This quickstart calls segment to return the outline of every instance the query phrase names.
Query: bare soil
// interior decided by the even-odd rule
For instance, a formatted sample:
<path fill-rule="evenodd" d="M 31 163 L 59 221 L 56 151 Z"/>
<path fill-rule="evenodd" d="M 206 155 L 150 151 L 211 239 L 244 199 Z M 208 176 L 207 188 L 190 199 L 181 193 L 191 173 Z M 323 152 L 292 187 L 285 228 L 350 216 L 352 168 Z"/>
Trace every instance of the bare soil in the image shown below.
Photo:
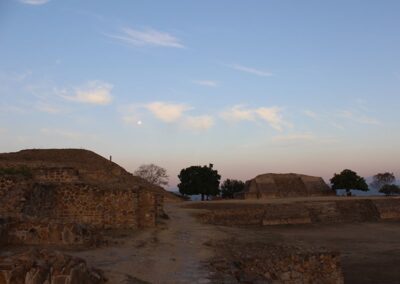
<path fill-rule="evenodd" d="M 249 243 L 258 242 L 266 244 L 292 245 L 306 249 L 319 251 L 323 250 L 332 251 L 337 251 L 341 253 L 341 260 L 345 283 L 400 283 L 400 222 L 365 222 L 322 224 L 292 225 L 264 226 L 229 227 L 219 227 L 225 234 L 242 243 Z M 291 199 L 252 200 L 240 201 L 236 200 L 186 204 L 185 207 L 212 210 L 220 210 L 238 208 L 258 208 L 266 203 L 286 203 L 302 201 L 299 197 Z M 337 199 L 337 200 L 350 199 L 347 197 L 319 197 L 306 199 L 303 201 L 319 201 Z M 351 200 L 360 199 L 366 199 L 363 197 L 350 197 Z M 246 250 L 245 245 L 239 249 Z"/>
<path fill-rule="evenodd" d="M 222 251 L 213 246 L 223 240 L 233 239 L 245 245 L 237 249 L 246 250 L 246 243 L 257 243 L 299 246 L 306 249 L 336 251 L 340 251 L 345 283 L 400 283 L 400 222 L 380 222 L 337 224 L 324 224 L 236 227 L 213 226 L 199 223 L 193 215 L 205 209 L 191 209 L 181 203 L 171 203 L 165 205 L 165 211 L 171 218 L 158 228 L 135 232 L 129 231 L 114 235 L 109 245 L 99 248 L 63 250 L 67 253 L 84 258 L 90 265 L 103 270 L 111 283 L 220 283 L 214 279 L 228 279 L 224 283 L 235 283 L 233 278 L 216 277 L 215 272 L 209 265 L 211 259 Z M 202 208 L 201 204 L 209 208 L 219 204 L 229 207 L 233 204 L 226 205 L 222 202 L 205 202 L 196 204 L 196 208 Z M 8 248 L 3 248 L 0 253 L 7 253 Z M 19 250 L 27 248 L 18 247 L 11 250 Z"/>
<path fill-rule="evenodd" d="M 86 259 L 90 265 L 105 271 L 110 283 L 212 283 L 212 276 L 208 266 L 208 261 L 214 254 L 214 249 L 207 244 L 211 241 L 216 241 L 227 237 L 223 231 L 214 226 L 201 224 L 192 216 L 193 209 L 182 209 L 180 203 L 170 203 L 165 205 L 165 210 L 170 218 L 165 224 L 156 229 L 151 229 L 117 238 L 118 244 L 90 250 L 74 251 L 67 252 Z"/>

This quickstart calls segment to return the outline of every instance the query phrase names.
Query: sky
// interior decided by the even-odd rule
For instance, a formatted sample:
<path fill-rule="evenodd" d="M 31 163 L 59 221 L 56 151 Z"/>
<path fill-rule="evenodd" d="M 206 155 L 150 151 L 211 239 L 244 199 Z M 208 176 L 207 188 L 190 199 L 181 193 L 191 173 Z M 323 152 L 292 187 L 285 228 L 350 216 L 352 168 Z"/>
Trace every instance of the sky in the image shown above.
<path fill-rule="evenodd" d="M 340 0 L 336 1 L 238 0 L 101 1 L 97 0 L 0 0 L 0 152 L 11 152 L 29 148 L 83 148 L 92 150 L 105 157 L 112 155 L 113 160 L 132 172 L 142 164 L 153 163 L 166 168 L 170 176 L 170 188 L 176 188 L 178 171 L 189 166 L 213 163 L 224 179 L 231 178 L 246 180 L 267 172 L 293 172 L 321 176 L 327 180 L 345 168 L 349 168 L 366 177 L 385 171 L 393 172 L 400 178 L 400 32 L 400 1 Z"/>

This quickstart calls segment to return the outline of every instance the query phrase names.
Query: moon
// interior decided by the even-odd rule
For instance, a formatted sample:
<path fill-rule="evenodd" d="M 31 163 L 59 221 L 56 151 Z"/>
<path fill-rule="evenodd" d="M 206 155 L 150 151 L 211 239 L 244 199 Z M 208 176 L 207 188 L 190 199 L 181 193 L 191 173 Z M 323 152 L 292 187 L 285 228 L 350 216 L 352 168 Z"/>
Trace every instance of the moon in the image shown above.
<path fill-rule="evenodd" d="M 140 125 L 138 126 L 142 125 L 142 121 L 140 119 L 138 122 L 137 120 L 137 125 Z"/>

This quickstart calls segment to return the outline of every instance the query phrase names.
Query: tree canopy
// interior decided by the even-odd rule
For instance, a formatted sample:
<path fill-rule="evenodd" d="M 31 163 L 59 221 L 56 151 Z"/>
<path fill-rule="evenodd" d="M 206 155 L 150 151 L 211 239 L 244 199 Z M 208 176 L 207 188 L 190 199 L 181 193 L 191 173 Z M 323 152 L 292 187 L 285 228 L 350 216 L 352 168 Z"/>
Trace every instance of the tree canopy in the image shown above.
<path fill-rule="evenodd" d="M 205 197 L 214 196 L 219 194 L 219 185 L 221 176 L 218 173 L 218 171 L 213 169 L 213 164 L 209 164 L 209 166 L 192 166 L 181 170 L 178 176 L 180 183 L 178 184 L 179 192 L 183 195 L 195 195 L 200 194 L 203 201 Z"/>
<path fill-rule="evenodd" d="M 357 173 L 351 170 L 347 169 L 345 169 L 339 174 L 335 173 L 333 178 L 330 181 L 332 185 L 332 189 L 337 190 L 346 190 L 346 194 L 349 196 L 351 195 L 351 191 L 349 190 L 355 190 L 368 191 L 369 189 L 367 184 L 364 178 L 359 176 Z"/>
<path fill-rule="evenodd" d="M 400 187 L 395 184 L 396 179 L 393 173 L 387 172 L 383 173 L 379 173 L 373 176 L 373 181 L 370 185 L 374 188 L 379 190 L 379 192 L 388 195 L 396 194 L 400 194 Z"/>
<path fill-rule="evenodd" d="M 136 175 L 146 180 L 150 183 L 155 185 L 162 186 L 168 185 L 168 177 L 166 169 L 161 167 L 154 164 L 142 164 L 134 173 L 134 175 Z"/>
<path fill-rule="evenodd" d="M 396 179 L 393 173 L 386 172 L 384 173 L 379 173 L 373 176 L 373 180 L 371 184 L 369 185 L 372 187 L 379 190 L 385 185 L 389 185 L 394 183 Z"/>
<path fill-rule="evenodd" d="M 222 198 L 234 198 L 234 195 L 239 192 L 243 191 L 245 185 L 243 181 L 232 179 L 226 179 L 221 185 L 221 194 Z"/>

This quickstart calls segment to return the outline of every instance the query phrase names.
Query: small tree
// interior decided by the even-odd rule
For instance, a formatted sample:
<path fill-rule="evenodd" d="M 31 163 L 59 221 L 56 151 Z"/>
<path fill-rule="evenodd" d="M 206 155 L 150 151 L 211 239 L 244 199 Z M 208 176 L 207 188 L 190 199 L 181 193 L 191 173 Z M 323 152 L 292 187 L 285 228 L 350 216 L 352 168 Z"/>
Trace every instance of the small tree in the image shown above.
<path fill-rule="evenodd" d="M 392 173 L 386 172 L 384 173 L 379 173 L 373 176 L 373 182 L 369 185 L 372 187 L 379 190 L 380 191 L 384 185 L 390 185 L 394 184 L 395 180 L 396 180 L 394 174 Z"/>
<path fill-rule="evenodd" d="M 168 177 L 166 169 L 161 167 L 154 164 L 142 164 L 134 173 L 134 175 L 136 175 L 146 180 L 150 183 L 154 185 L 163 186 L 168 185 Z"/>
<path fill-rule="evenodd" d="M 366 183 L 364 178 L 359 176 L 357 173 L 348 169 L 344 169 L 339 175 L 335 173 L 333 178 L 330 181 L 332 185 L 332 189 L 337 190 L 346 190 L 346 192 L 347 196 L 351 196 L 351 191 L 349 190 L 355 190 L 368 191 L 369 189 L 367 184 Z"/>
<path fill-rule="evenodd" d="M 386 184 L 382 186 L 379 191 L 380 193 L 384 193 L 386 195 L 391 195 L 400 194 L 400 187 L 398 185 L 392 184 Z"/>
<path fill-rule="evenodd" d="M 213 165 L 211 164 L 208 166 L 192 166 L 181 170 L 180 174 L 178 176 L 180 182 L 178 185 L 179 190 L 182 195 L 192 195 L 201 194 L 201 199 L 204 200 L 204 197 L 214 196 L 219 194 L 219 184 L 221 176 L 218 173 L 218 171 L 213 169 Z"/>
<path fill-rule="evenodd" d="M 239 192 L 243 191 L 245 185 L 243 181 L 231 179 L 226 179 L 221 185 L 221 192 L 222 198 L 234 198 L 234 195 Z"/>

